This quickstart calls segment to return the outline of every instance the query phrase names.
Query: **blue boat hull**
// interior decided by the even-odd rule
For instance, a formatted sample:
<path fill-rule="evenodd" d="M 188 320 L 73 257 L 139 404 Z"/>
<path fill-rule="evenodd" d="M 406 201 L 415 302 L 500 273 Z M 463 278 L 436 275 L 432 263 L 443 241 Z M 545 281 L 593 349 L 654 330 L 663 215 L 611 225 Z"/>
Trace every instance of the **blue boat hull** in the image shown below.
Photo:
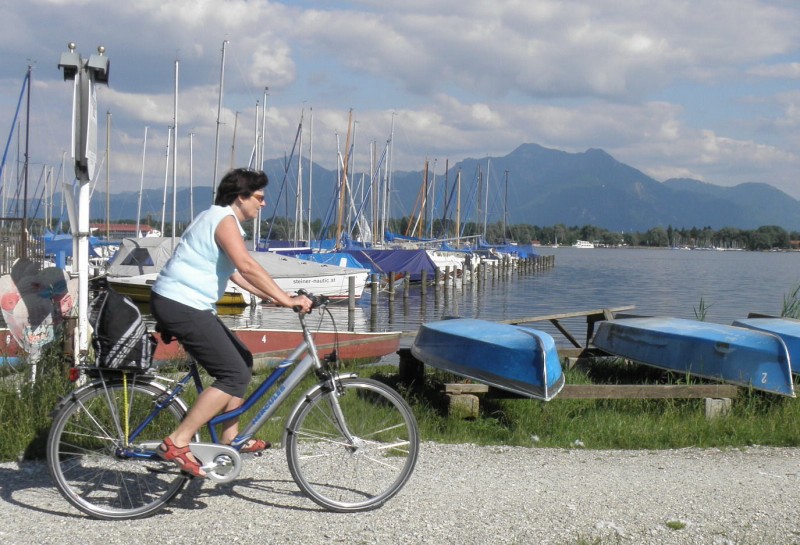
<path fill-rule="evenodd" d="M 474 319 L 452 319 L 422 324 L 411 348 L 412 355 L 427 365 L 518 394 L 542 400 L 551 400 L 564 386 L 564 378 L 554 339 L 546 333 L 533 329 Z"/>
<path fill-rule="evenodd" d="M 19 365 L 20 361 L 18 357 L 14 356 L 0 356 L 0 367 L 9 366 L 13 367 Z"/>
<path fill-rule="evenodd" d="M 742 319 L 734 321 L 733 325 L 739 327 L 743 327 L 766 332 L 779 336 L 784 342 L 788 350 L 792 372 L 796 375 L 800 375 L 800 320 L 774 317 L 775 318 L 754 318 Z"/>
<path fill-rule="evenodd" d="M 614 355 L 656 367 L 794 397 L 794 391 L 787 348 L 783 341 L 775 335 L 739 327 L 675 318 L 652 317 L 648 318 L 632 318 L 600 322 L 592 342 L 594 346 Z"/>

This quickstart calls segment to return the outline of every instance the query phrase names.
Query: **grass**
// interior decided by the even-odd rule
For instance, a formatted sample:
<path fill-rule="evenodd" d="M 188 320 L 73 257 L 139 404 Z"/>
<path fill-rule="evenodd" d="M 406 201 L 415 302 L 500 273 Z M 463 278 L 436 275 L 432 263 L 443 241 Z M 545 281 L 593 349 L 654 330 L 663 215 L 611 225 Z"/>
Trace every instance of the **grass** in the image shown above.
<path fill-rule="evenodd" d="M 66 378 L 60 354 L 52 350 L 44 352 L 37 368 L 36 380 L 31 380 L 30 374 L 31 366 L 24 364 L 17 368 L 0 367 L 0 421 L 4 423 L 0 428 L 0 461 L 44 458 L 47 438 L 51 421 L 51 414 L 61 397 L 71 390 L 72 385 Z"/>
<path fill-rule="evenodd" d="M 351 365 L 347 370 L 385 382 L 398 390 L 411 405 L 420 426 L 422 440 L 446 443 L 465 443 L 534 447 L 608 449 L 667 449 L 691 447 L 737 448 L 752 445 L 777 446 L 800 446 L 800 400 L 741 389 L 728 415 L 710 420 L 706 418 L 704 399 L 616 400 L 591 400 L 555 399 L 547 403 L 526 398 L 494 397 L 491 393 L 481 396 L 479 416 L 473 419 L 448 417 L 443 409 L 441 384 L 464 380 L 438 371 L 428 371 L 421 383 L 408 385 L 400 382 L 396 367 L 387 366 Z M 56 354 L 46 354 L 39 366 L 39 376 L 34 383 L 22 372 L 7 374 L 0 383 L 0 421 L 13 424 L 0 427 L 0 461 L 43 458 L 51 413 L 60 398 L 74 386 L 64 378 L 63 365 Z M 652 368 L 628 364 L 619 360 L 608 359 L 595 362 L 588 370 L 574 369 L 566 371 L 567 383 L 684 383 L 698 380 L 674 375 Z M 275 442 L 280 440 L 285 419 L 294 404 L 290 402 L 281 407 L 275 417 L 258 433 L 258 437 Z M 294 394 L 296 399 L 316 380 L 310 376 Z M 189 405 L 195 400 L 192 389 L 184 397 Z M 254 409 L 241 420 L 247 422 L 258 409 Z M 252 383 L 254 388 L 261 377 L 257 376 Z"/>
<path fill-rule="evenodd" d="M 665 524 L 667 528 L 671 529 L 672 530 L 681 530 L 685 528 L 686 528 L 687 524 L 685 522 L 678 520 L 668 520 Z"/>
<path fill-rule="evenodd" d="M 742 390 L 740 397 L 735 399 L 729 415 L 711 420 L 705 418 L 705 403 L 703 399 L 627 400 L 561 400 L 557 398 L 546 403 L 528 399 L 495 399 L 488 397 L 481 399 L 479 417 L 473 420 L 463 420 L 443 417 L 430 393 L 435 388 L 427 387 L 413 392 L 411 398 L 424 438 L 441 442 L 572 448 L 577 444 L 593 449 L 662 449 L 692 447 L 739 447 L 751 445 L 800 446 L 800 404 L 797 400 Z M 576 372 L 570 371 L 567 378 L 567 383 L 577 383 Z"/>

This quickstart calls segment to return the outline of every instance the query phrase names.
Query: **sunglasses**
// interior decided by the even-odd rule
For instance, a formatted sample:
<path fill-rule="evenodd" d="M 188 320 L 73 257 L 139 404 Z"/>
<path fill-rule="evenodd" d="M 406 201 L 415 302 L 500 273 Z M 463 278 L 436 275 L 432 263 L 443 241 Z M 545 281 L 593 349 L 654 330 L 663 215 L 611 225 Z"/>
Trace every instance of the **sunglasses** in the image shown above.
<path fill-rule="evenodd" d="M 251 197 L 256 199 L 257 200 L 261 203 L 263 203 L 265 199 L 265 195 L 261 194 L 261 195 L 256 194 L 252 194 Z"/>

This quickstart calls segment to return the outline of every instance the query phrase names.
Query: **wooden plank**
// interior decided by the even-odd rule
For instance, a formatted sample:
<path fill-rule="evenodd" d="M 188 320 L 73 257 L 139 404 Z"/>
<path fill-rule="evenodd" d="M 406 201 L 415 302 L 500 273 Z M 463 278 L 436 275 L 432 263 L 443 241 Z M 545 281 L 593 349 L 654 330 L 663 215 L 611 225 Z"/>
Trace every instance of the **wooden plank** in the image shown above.
<path fill-rule="evenodd" d="M 578 348 L 582 347 L 581 343 L 577 341 L 569 331 L 556 319 L 549 320 L 562 334 L 568 340 L 572 343 L 574 347 Z"/>
<path fill-rule="evenodd" d="M 444 385 L 444 392 L 447 394 L 466 394 L 487 393 L 489 389 L 489 386 L 484 384 L 472 384 L 452 383 Z"/>
<path fill-rule="evenodd" d="M 708 398 L 735 398 L 738 394 L 738 387 L 731 385 L 628 385 L 584 384 L 567 384 L 556 397 L 562 399 L 656 399 L 679 398 L 697 399 Z M 466 394 L 477 394 L 488 393 L 490 386 L 483 384 L 472 384 L 452 383 L 444 385 L 444 393 L 453 395 Z M 492 389 L 493 393 L 498 394 L 503 390 Z"/>
<path fill-rule="evenodd" d="M 500 322 L 515 325 L 531 323 L 545 320 L 551 322 L 566 339 L 575 347 L 580 348 L 584 346 L 572 335 L 560 321 L 565 319 L 585 317 L 587 326 L 586 331 L 586 341 L 585 345 L 588 346 L 594 332 L 595 323 L 605 320 L 610 320 L 614 318 L 615 314 L 635 309 L 635 306 L 627 305 L 626 306 L 614 307 L 584 311 L 576 311 L 572 312 L 555 314 L 544 316 L 504 320 Z"/>
<path fill-rule="evenodd" d="M 735 398 L 738 394 L 738 387 L 731 385 L 637 385 L 567 384 L 557 396 L 557 399 L 655 399 L 678 398 Z"/>
<path fill-rule="evenodd" d="M 546 321 L 593 316 L 597 315 L 603 317 L 610 313 L 612 316 L 616 313 L 635 309 L 635 305 L 625 305 L 627 306 L 613 307 L 602 309 L 597 309 L 585 311 L 579 311 L 541 316 L 500 320 L 499 323 L 505 323 L 513 325 L 541 321 Z"/>

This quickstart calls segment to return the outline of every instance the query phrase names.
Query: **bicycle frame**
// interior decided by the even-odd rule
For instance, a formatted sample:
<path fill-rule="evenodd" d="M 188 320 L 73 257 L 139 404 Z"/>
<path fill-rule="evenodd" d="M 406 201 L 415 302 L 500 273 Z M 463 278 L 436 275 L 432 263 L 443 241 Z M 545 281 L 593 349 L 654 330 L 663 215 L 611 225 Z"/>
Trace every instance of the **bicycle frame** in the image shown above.
<path fill-rule="evenodd" d="M 278 365 L 246 399 L 239 408 L 217 415 L 206 424 L 213 444 L 220 444 L 216 429 L 216 425 L 238 418 L 257 404 L 280 380 L 293 365 L 293 370 L 281 383 L 239 435 L 233 440 L 230 446 L 238 450 L 266 423 L 291 394 L 303 379 L 313 370 L 322 369 L 314 340 L 305 322 L 305 316 L 299 315 L 303 333 L 303 341 L 284 359 Z M 166 396 L 158 401 L 155 408 L 133 431 L 127 439 L 128 445 L 136 439 L 162 409 L 168 406 L 174 399 L 178 398 L 189 381 L 193 380 L 199 393 L 203 391 L 197 366 L 193 364 L 189 372 L 179 380 L 176 387 Z M 154 452 L 131 451 L 127 449 L 126 455 L 132 457 L 155 458 L 159 455 Z M 304 351 L 306 355 L 300 359 Z"/>

